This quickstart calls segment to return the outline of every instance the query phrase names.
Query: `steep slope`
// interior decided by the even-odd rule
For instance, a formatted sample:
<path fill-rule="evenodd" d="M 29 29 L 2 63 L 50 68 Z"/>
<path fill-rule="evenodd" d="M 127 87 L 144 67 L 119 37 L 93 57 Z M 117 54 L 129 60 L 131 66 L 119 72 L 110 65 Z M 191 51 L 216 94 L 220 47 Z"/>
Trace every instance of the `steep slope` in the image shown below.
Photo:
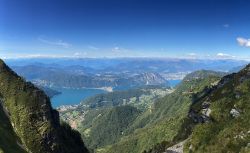
<path fill-rule="evenodd" d="M 26 151 L 21 147 L 21 143 L 17 136 L 16 135 L 12 127 L 10 122 L 9 121 L 8 116 L 6 115 L 4 110 L 1 104 L 0 105 L 0 153 L 6 152 L 7 153 L 16 153 L 14 152 L 22 153 L 26 153 Z"/>
<path fill-rule="evenodd" d="M 91 125 L 88 129 L 83 129 L 85 132 L 88 131 L 88 135 L 89 139 L 86 139 L 86 144 L 92 148 L 97 148 L 112 144 L 116 142 L 121 138 L 125 131 L 133 122 L 140 113 L 140 111 L 134 107 L 130 106 L 119 106 L 108 110 L 105 110 L 101 112 L 99 112 L 98 116 L 93 119 L 93 123 Z M 86 134 L 83 136 L 87 136 Z"/>
<path fill-rule="evenodd" d="M 212 73 L 209 71 L 203 71 L 202 74 L 203 77 L 189 77 L 192 76 L 197 76 L 200 71 L 192 73 L 188 76 L 183 81 L 172 94 L 170 94 L 159 100 L 147 111 L 137 118 L 134 122 L 129 128 L 130 132 L 129 134 L 124 136 L 120 141 L 110 146 L 105 147 L 101 152 L 114 153 L 118 152 L 121 153 L 136 153 L 145 151 L 154 152 L 154 150 L 159 150 L 159 148 L 163 150 L 172 144 L 175 139 L 181 139 L 186 137 L 185 131 L 183 135 L 178 134 L 183 130 L 189 130 L 181 126 L 187 122 L 186 117 L 188 113 L 190 105 L 192 104 L 194 97 L 192 96 L 194 93 L 198 93 L 204 89 L 214 85 L 220 78 L 220 73 Z"/>
<path fill-rule="evenodd" d="M 161 75 L 157 73 L 152 73 L 147 72 L 134 76 L 134 80 L 138 83 L 136 84 L 152 85 L 157 85 L 161 84 L 165 85 L 169 84 L 166 82 L 168 81 L 164 79 Z"/>
<path fill-rule="evenodd" d="M 168 88 L 156 86 L 149 86 L 137 89 L 132 89 L 124 91 L 115 91 L 110 93 L 100 94 L 83 101 L 80 105 L 76 106 L 65 106 L 58 109 L 61 119 L 70 124 L 74 128 L 78 130 L 82 134 L 84 141 L 88 147 L 96 150 L 101 147 L 112 144 L 116 142 L 122 137 L 133 130 L 139 127 L 134 127 L 134 121 L 137 120 L 137 117 L 144 118 L 140 116 L 144 111 L 148 110 L 155 101 L 160 98 L 165 96 L 165 95 L 169 94 L 174 90 Z"/>
<path fill-rule="evenodd" d="M 44 91 L 49 98 L 51 98 L 57 95 L 61 94 L 61 92 L 55 90 L 50 88 L 41 86 L 37 86 L 38 88 Z"/>
<path fill-rule="evenodd" d="M 186 152 L 193 153 L 250 153 L 250 105 L 249 101 L 250 97 L 249 95 L 250 89 L 250 64 L 240 71 L 240 72 L 225 76 L 218 82 L 206 87 L 201 92 L 192 93 L 193 100 L 188 114 L 181 126 L 182 127 L 179 131 L 177 135 L 171 143 L 161 143 L 150 150 L 150 153 L 157 153 L 174 151 L 178 153 Z"/>
<path fill-rule="evenodd" d="M 250 96 L 250 64 L 240 71 L 240 72 L 229 75 L 222 78 L 218 85 L 211 89 L 212 90 L 210 93 L 194 102 L 188 115 L 198 124 L 194 129 L 190 138 L 186 144 L 185 149 L 186 152 L 218 153 L 225 152 L 241 152 L 243 153 L 250 152 L 250 102 L 249 104 Z"/>
<path fill-rule="evenodd" d="M 14 72 L 0 59 L 0 96 L 2 100 L 1 102 L 9 117 L 10 122 L 16 134 L 20 139 L 23 145 L 22 147 L 29 152 L 38 153 L 83 153 L 88 152 L 84 145 L 78 132 L 74 131 L 66 124 L 60 124 L 58 112 L 52 109 L 50 101 L 46 94 L 30 83 L 26 82 Z M 8 153 L 8 151 L 1 148 L 3 151 Z M 5 144 L 0 144 L 1 146 Z"/>

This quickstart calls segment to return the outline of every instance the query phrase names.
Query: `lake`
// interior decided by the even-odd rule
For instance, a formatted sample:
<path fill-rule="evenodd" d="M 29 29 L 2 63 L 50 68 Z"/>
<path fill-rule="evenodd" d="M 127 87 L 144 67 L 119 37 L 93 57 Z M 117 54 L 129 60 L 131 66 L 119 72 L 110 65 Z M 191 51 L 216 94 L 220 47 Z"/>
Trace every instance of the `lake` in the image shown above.
<path fill-rule="evenodd" d="M 64 88 L 60 88 L 58 89 L 54 89 L 61 92 L 61 94 L 57 95 L 52 98 L 51 99 L 52 105 L 55 109 L 56 108 L 62 105 L 71 105 L 78 104 L 83 100 L 92 96 L 103 93 L 107 93 L 107 91 L 100 89 L 93 89 L 89 88 L 77 89 Z M 168 80 L 169 83 L 171 87 L 174 87 L 182 81 L 183 80 Z M 115 88 L 115 90 L 127 90 L 130 88 Z"/>
<path fill-rule="evenodd" d="M 97 89 L 91 89 L 87 88 L 79 89 L 75 89 L 62 88 L 58 89 L 54 89 L 61 92 L 61 94 L 57 95 L 52 98 L 51 97 L 51 102 L 53 107 L 56 108 L 62 105 L 71 105 L 78 104 L 83 100 L 89 97 L 93 96 L 97 94 L 106 93 L 106 91 L 105 90 Z"/>
<path fill-rule="evenodd" d="M 174 87 L 179 84 L 182 80 L 168 80 L 169 83 L 171 87 Z"/>

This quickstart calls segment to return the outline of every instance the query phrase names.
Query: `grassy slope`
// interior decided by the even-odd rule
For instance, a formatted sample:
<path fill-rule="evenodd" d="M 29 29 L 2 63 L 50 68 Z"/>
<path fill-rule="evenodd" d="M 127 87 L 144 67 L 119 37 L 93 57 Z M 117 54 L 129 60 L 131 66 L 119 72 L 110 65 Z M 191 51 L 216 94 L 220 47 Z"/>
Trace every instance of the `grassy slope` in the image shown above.
<path fill-rule="evenodd" d="M 3 98 L 3 105 L 6 107 L 10 114 L 10 119 L 13 124 L 16 133 L 20 138 L 23 143 L 25 148 L 31 152 L 42 153 L 61 153 L 68 152 L 66 153 L 75 152 L 73 153 L 82 152 L 87 152 L 81 139 L 79 134 L 71 129 L 65 125 L 61 126 L 59 122 L 59 117 L 57 112 L 52 109 L 49 98 L 42 91 L 35 87 L 30 83 L 26 82 L 9 68 L 3 61 L 0 61 L 0 93 Z"/>
<path fill-rule="evenodd" d="M 200 113 L 201 107 L 202 102 L 207 101 L 211 102 L 210 108 L 212 111 L 210 116 L 212 121 L 208 123 L 200 124 L 195 127 L 190 140 L 186 144 L 185 148 L 185 152 L 217 153 L 228 152 L 230 153 L 241 152 L 243 153 L 250 152 L 249 141 L 250 143 L 250 105 L 249 101 L 250 97 L 249 93 L 250 91 L 250 66 L 249 66 L 238 73 L 228 76 L 229 80 L 221 87 L 216 88 L 212 93 L 202 99 L 191 107 Z M 240 112 L 240 116 L 236 118 L 229 114 L 232 109 L 236 109 Z"/>
<path fill-rule="evenodd" d="M 0 153 L 26 153 L 17 143 L 18 141 L 21 145 L 20 141 L 16 135 L 10 123 L 8 118 L 5 114 L 1 105 L 0 106 Z"/>

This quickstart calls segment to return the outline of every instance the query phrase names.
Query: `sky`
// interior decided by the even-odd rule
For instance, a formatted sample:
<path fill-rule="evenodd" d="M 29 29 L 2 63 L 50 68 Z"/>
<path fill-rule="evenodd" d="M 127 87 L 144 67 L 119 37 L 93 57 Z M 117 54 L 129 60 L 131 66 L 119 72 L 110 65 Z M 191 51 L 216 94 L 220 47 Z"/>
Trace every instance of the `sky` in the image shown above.
<path fill-rule="evenodd" d="M 190 58 L 223 58 L 250 59 L 250 0 L 0 0 L 0 58 L 51 57 L 159 57 Z"/>

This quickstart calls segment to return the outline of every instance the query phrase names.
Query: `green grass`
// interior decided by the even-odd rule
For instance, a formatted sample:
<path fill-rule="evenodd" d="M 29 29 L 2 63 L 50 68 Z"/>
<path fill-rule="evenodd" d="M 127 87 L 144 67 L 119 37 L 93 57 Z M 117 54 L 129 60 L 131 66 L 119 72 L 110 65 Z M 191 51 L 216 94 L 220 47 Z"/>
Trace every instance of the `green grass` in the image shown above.
<path fill-rule="evenodd" d="M 52 109 L 51 104 L 49 99 L 44 92 L 35 87 L 33 84 L 27 82 L 10 69 L 4 62 L 0 60 L 0 95 L 3 99 L 3 104 L 10 113 L 10 120 L 13 125 L 16 134 L 20 139 L 23 144 L 24 148 L 29 152 L 42 153 L 49 153 L 53 152 L 68 153 L 87 152 L 82 141 L 81 142 L 80 135 L 75 131 L 71 130 L 71 128 L 65 128 L 65 126 L 61 126 L 59 122 L 59 116 L 58 112 Z"/>
<path fill-rule="evenodd" d="M 191 137 L 185 146 L 185 152 L 194 152 L 211 153 L 209 152 L 217 153 L 221 153 L 225 152 L 232 153 L 240 152 L 244 153 L 250 151 L 249 145 L 250 139 L 250 105 L 249 101 L 250 97 L 250 79 L 248 75 L 250 71 L 248 67 L 236 74 L 229 76 L 229 81 L 220 88 L 215 89 L 210 94 L 199 101 L 195 104 L 193 108 L 200 112 L 200 107 L 197 106 L 202 104 L 201 103 L 209 98 L 211 101 L 210 109 L 212 110 L 210 117 L 212 118 L 212 121 L 208 123 L 200 124 L 195 127 Z M 236 118 L 230 115 L 230 110 L 234 108 L 240 111 L 240 116 Z M 236 93 L 240 93 L 240 97 L 236 98 Z M 247 78 L 241 82 L 241 78 Z"/>
<path fill-rule="evenodd" d="M 20 140 L 19 140 L 14 131 L 10 123 L 8 118 L 5 114 L 1 105 L 0 106 L 0 153 L 26 153 L 26 151 L 21 148 L 17 143 L 18 141 L 21 144 Z"/>

